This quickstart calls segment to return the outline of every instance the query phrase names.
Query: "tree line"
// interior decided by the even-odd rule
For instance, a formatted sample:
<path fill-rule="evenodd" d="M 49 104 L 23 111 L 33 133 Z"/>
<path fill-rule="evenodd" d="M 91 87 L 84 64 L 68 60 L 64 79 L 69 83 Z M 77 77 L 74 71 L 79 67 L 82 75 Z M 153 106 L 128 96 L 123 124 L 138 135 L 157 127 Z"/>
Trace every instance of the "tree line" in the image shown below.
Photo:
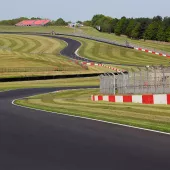
<path fill-rule="evenodd" d="M 4 20 L 0 21 L 0 25 L 14 25 L 24 20 L 40 20 L 44 18 L 34 17 L 30 18 L 24 17 L 19 17 L 21 18 L 17 18 L 9 20 Z M 61 18 L 60 18 L 56 20 L 53 20 L 49 23 L 47 24 L 50 26 L 63 26 L 68 25 L 68 22 L 65 21 Z"/>
<path fill-rule="evenodd" d="M 77 21 L 77 23 L 80 23 L 86 26 L 91 26 L 97 29 L 102 32 L 114 33 L 119 36 L 121 35 L 125 35 L 129 37 L 129 38 L 136 39 L 153 40 L 170 42 L 170 17 L 166 17 L 156 16 L 152 18 L 126 18 L 125 16 L 120 19 L 110 17 L 100 14 L 96 14 L 98 15 L 94 15 L 92 19 L 87 21 L 81 22 L 83 21 Z M 43 18 L 35 17 L 30 18 L 24 17 L 13 19 L 0 21 L 0 25 L 14 25 L 24 20 L 26 20 L 30 19 L 35 20 L 41 19 Z M 53 20 L 47 25 L 52 26 L 65 26 L 72 22 L 67 22 L 63 20 L 65 19 L 60 18 L 56 20 Z"/>
<path fill-rule="evenodd" d="M 91 21 L 85 21 L 84 24 L 85 25 L 91 26 L 98 29 L 99 31 L 103 32 L 114 33 L 119 36 L 121 35 L 125 35 L 129 37 L 130 38 L 136 39 L 153 40 L 170 42 L 170 17 L 166 17 L 162 18 L 161 16 L 156 16 L 152 18 L 130 18 L 122 17 L 121 19 L 113 18 L 99 14 L 94 16 L 93 17 Z"/>

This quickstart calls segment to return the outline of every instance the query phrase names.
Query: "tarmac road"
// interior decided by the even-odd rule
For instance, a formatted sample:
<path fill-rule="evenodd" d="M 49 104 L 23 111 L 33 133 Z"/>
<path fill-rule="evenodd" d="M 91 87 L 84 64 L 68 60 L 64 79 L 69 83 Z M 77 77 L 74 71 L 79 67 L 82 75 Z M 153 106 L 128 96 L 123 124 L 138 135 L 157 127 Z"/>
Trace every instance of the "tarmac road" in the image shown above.
<path fill-rule="evenodd" d="M 33 110 L 12 105 L 12 101 L 18 98 L 65 89 L 66 88 L 42 88 L 40 89 L 24 89 L 0 93 L 0 170 L 170 170 L 170 135 L 168 135 L 152 132 L 131 128 L 78 118 L 62 115 L 44 112 L 44 111 Z"/>
<path fill-rule="evenodd" d="M 146 131 L 131 128 L 83 119 L 49 113 L 42 111 L 33 110 L 12 105 L 12 100 L 36 94 L 49 92 L 66 88 L 46 88 L 44 89 L 32 89 L 18 90 L 0 93 L 0 169 L 3 170 L 170 170 L 170 136 L 162 134 Z"/>

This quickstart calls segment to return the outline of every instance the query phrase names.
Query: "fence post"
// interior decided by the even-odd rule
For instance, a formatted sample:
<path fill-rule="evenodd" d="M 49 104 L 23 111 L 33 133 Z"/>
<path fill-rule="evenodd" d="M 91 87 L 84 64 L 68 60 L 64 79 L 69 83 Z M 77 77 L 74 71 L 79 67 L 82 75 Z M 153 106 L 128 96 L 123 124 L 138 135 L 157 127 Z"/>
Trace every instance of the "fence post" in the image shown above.
<path fill-rule="evenodd" d="M 163 79 L 163 93 L 165 93 L 165 71 L 163 66 L 160 67 L 162 67 Z"/>
<path fill-rule="evenodd" d="M 127 90 L 125 90 L 127 83 L 125 78 L 125 74 L 122 72 L 120 72 L 122 76 L 122 92 L 123 94 L 127 92 L 124 92 Z"/>
<path fill-rule="evenodd" d="M 146 67 L 147 71 L 146 69 L 147 73 L 147 94 L 149 91 L 149 69 L 147 68 Z"/>
<path fill-rule="evenodd" d="M 140 75 L 139 80 L 139 92 L 141 95 L 142 91 L 142 87 L 141 89 L 142 85 L 141 87 L 142 80 L 141 82 L 142 77 L 141 72 L 141 68 L 138 67 L 140 73 L 138 74 Z"/>
<path fill-rule="evenodd" d="M 115 95 L 116 91 L 115 93 L 115 74 L 113 73 L 111 73 L 113 78 L 111 80 L 111 89 L 112 87 L 111 92 L 112 92 L 114 93 L 111 93 Z"/>
<path fill-rule="evenodd" d="M 156 67 L 152 67 L 154 68 L 154 83 L 155 89 L 155 93 L 157 93 L 157 79 L 156 81 L 157 78 Z"/>

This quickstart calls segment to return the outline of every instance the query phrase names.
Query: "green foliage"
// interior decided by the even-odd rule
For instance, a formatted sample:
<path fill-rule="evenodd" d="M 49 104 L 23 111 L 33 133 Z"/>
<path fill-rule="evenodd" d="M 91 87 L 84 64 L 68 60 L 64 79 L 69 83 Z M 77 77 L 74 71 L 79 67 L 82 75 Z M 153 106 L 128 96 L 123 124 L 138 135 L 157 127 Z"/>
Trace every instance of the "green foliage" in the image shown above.
<path fill-rule="evenodd" d="M 156 16 L 152 18 L 154 19 L 151 21 L 156 22 L 162 22 L 162 17 L 160 16 Z"/>
<path fill-rule="evenodd" d="M 29 19 L 25 17 L 21 17 L 19 18 L 8 20 L 4 20 L 0 21 L 0 25 L 14 25 L 24 20 L 25 20 Z"/>
<path fill-rule="evenodd" d="M 157 40 L 160 41 L 166 41 L 166 35 L 165 30 L 161 24 L 158 29 L 157 36 Z"/>
<path fill-rule="evenodd" d="M 78 20 L 76 23 L 81 24 L 83 24 L 83 22 Z"/>
<path fill-rule="evenodd" d="M 114 19 L 110 17 L 102 15 L 103 14 L 100 14 L 96 15 L 92 18 L 91 25 L 96 28 L 99 26 L 100 26 L 101 30 L 99 30 L 103 32 L 107 32 L 109 33 L 114 32 L 114 29 L 117 22 L 117 19 Z"/>
<path fill-rule="evenodd" d="M 132 38 L 137 39 L 139 38 L 139 36 L 141 28 L 141 24 L 139 22 L 135 25 L 134 29 L 133 29 L 131 34 Z"/>
<path fill-rule="evenodd" d="M 93 23 L 89 20 L 86 21 L 85 22 L 84 20 L 83 25 L 87 26 L 91 26 L 92 24 Z"/>
<path fill-rule="evenodd" d="M 115 29 L 115 33 L 116 35 L 120 35 L 126 31 L 124 30 L 127 24 L 127 22 L 126 17 L 122 17 L 118 22 Z"/>
<path fill-rule="evenodd" d="M 101 14 L 97 14 L 99 15 L 94 15 L 93 19 L 92 17 L 91 25 L 96 28 L 97 28 L 99 25 L 101 29 L 99 31 L 103 32 L 114 33 L 119 36 L 122 35 L 126 35 L 129 37 L 131 37 L 137 39 L 143 39 L 165 41 L 169 41 L 169 29 L 168 29 L 170 25 L 170 17 L 165 17 L 163 18 L 160 16 L 159 15 L 152 18 L 153 19 L 147 18 L 130 18 L 122 17 L 120 20 L 105 16 Z M 89 23 L 88 27 L 90 25 Z"/>
<path fill-rule="evenodd" d="M 130 19 L 129 23 L 126 30 L 126 34 L 128 37 L 132 37 L 132 32 L 135 26 L 136 22 L 134 19 Z"/>
<path fill-rule="evenodd" d="M 160 22 L 157 22 L 155 21 L 151 23 L 146 30 L 144 36 L 145 39 L 152 40 L 157 40 L 157 38 L 158 30 L 160 26 Z"/>
<path fill-rule="evenodd" d="M 166 36 L 165 34 L 166 37 L 166 41 L 170 42 L 170 26 L 169 26 L 166 31 Z"/>
<path fill-rule="evenodd" d="M 61 18 L 60 18 L 56 20 L 55 23 L 56 26 L 63 26 L 68 24 Z"/>
<path fill-rule="evenodd" d="M 81 21 L 77 21 L 77 23 L 82 24 L 86 26 L 91 26 L 95 28 L 99 31 L 101 32 L 114 33 L 119 36 L 121 35 L 125 35 L 131 38 L 138 39 L 156 40 L 163 41 L 170 41 L 169 29 L 170 25 L 170 17 L 165 17 L 163 18 L 159 15 L 152 18 L 130 18 L 122 17 L 121 19 L 113 18 L 102 14 L 98 14 L 93 16 L 92 20 L 88 20 L 83 22 Z M 30 18 L 22 17 L 14 19 L 10 20 L 6 20 L 0 21 L 0 25 L 14 25 L 23 20 L 26 20 Z M 64 21 L 64 19 L 60 18 L 55 21 L 56 20 L 54 20 L 47 24 L 47 26 L 65 26 L 72 21 L 68 22 Z M 33 17 L 30 19 L 42 19 L 38 17 L 37 17 Z"/>
<path fill-rule="evenodd" d="M 101 14 L 96 14 L 98 15 L 94 15 L 91 21 L 93 27 L 95 27 L 99 25 L 100 24 L 102 24 L 100 22 L 102 18 L 106 17 L 105 16 Z"/>

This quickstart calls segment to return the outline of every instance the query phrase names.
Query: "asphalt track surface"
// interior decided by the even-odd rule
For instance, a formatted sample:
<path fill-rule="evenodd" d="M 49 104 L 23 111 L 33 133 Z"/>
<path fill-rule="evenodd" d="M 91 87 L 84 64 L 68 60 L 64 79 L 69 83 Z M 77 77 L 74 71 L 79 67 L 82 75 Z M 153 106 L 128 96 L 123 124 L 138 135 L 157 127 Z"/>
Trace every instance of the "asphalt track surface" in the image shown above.
<path fill-rule="evenodd" d="M 48 88 L 43 89 L 34 89 L 18 90 L 0 93 L 0 169 L 3 170 L 79 170 L 157 170 L 170 170 L 170 136 L 162 134 L 114 125 L 88 120 L 50 113 L 15 106 L 11 104 L 12 100 L 19 98 L 42 93 L 51 92 L 57 90 L 62 90 L 63 88 Z"/>
<path fill-rule="evenodd" d="M 58 36 L 42 35 L 47 37 L 56 38 L 64 41 L 69 45 L 66 48 L 61 51 L 61 54 L 70 58 L 73 59 L 89 62 L 95 62 L 105 64 L 112 64 L 120 66 L 130 66 L 145 67 L 144 65 L 127 64 L 116 63 L 108 62 L 99 61 L 91 60 L 87 58 L 80 56 L 78 56 L 75 52 L 81 47 L 81 43 L 79 41 L 66 37 Z M 125 47 L 121 47 L 119 48 L 123 48 Z"/>
<path fill-rule="evenodd" d="M 73 117 L 24 108 L 12 105 L 12 101 L 15 99 L 43 93 L 66 89 L 66 88 L 43 88 L 39 89 L 23 89 L 0 93 L 0 170 L 170 170 L 170 135 L 161 134 L 137 129 L 104 123 L 91 120 L 82 119 Z"/>

